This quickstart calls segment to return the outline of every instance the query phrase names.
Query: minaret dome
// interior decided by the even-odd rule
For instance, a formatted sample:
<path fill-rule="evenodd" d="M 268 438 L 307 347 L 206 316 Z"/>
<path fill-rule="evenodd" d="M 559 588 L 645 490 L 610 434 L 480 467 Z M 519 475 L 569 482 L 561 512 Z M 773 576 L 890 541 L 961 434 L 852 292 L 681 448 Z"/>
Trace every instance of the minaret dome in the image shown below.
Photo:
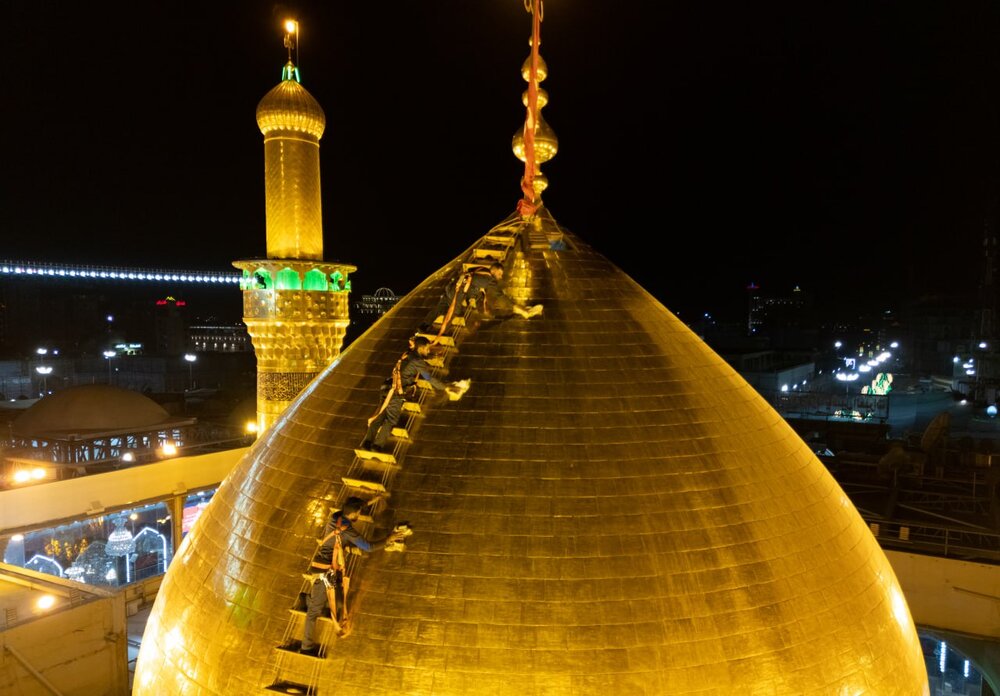
<path fill-rule="evenodd" d="M 324 111 L 314 97 L 295 79 L 289 78 L 281 81 L 262 98 L 257 106 L 256 117 L 259 128 L 265 136 L 274 131 L 296 131 L 308 134 L 317 140 L 321 138 L 325 129 L 326 121 Z"/>

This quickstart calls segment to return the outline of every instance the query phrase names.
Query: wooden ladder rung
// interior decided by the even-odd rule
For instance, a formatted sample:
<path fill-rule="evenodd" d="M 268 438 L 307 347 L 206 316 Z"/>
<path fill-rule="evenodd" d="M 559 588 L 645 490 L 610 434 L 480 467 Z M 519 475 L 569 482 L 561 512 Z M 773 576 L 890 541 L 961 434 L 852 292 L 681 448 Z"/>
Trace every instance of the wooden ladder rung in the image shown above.
<path fill-rule="evenodd" d="M 443 357 L 437 356 L 438 357 L 427 358 L 426 361 L 430 366 L 435 367 L 444 367 L 444 361 Z"/>
<path fill-rule="evenodd" d="M 317 619 L 321 622 L 332 623 L 332 619 L 330 613 L 329 608 L 325 608 Z M 290 613 L 297 617 L 305 617 L 307 611 L 296 609 L 289 609 Z"/>
<path fill-rule="evenodd" d="M 314 696 L 318 693 L 314 687 L 286 680 L 281 680 L 264 688 L 265 690 L 283 694 L 293 694 L 301 696 Z"/>
<path fill-rule="evenodd" d="M 419 333 L 416 335 L 425 337 L 432 342 L 436 342 L 440 345 L 451 347 L 455 346 L 454 338 L 447 335 L 437 336 L 437 334 Z"/>
<path fill-rule="evenodd" d="M 402 407 L 402 411 L 412 414 L 421 414 L 421 407 L 419 403 L 411 401 L 405 401 Z"/>
<path fill-rule="evenodd" d="M 324 659 L 325 656 L 321 655 L 306 655 L 299 652 L 298 649 L 292 649 L 281 646 L 274 647 L 274 649 L 280 652 L 293 655 L 299 655 L 305 658 L 310 659 Z M 289 692 L 292 693 L 306 693 L 304 692 Z M 327 622 L 331 621 L 328 617 Z"/>
<path fill-rule="evenodd" d="M 350 488 L 381 494 L 387 493 L 387 489 L 380 483 L 346 477 L 342 477 L 342 481 L 344 485 Z"/>
<path fill-rule="evenodd" d="M 405 440 L 409 440 L 408 430 L 405 428 L 396 426 L 392 428 L 391 432 L 392 436 Z"/>
<path fill-rule="evenodd" d="M 491 233 L 484 236 L 484 240 L 490 242 L 511 245 L 516 238 L 516 233 Z"/>
<path fill-rule="evenodd" d="M 485 248 L 473 248 L 473 258 L 478 259 L 501 260 L 505 258 L 507 252 L 503 249 Z"/>
<path fill-rule="evenodd" d="M 394 454 L 387 452 L 375 452 L 370 450 L 358 449 L 354 449 L 355 453 L 358 458 L 362 460 L 370 460 L 375 459 L 390 464 L 395 464 L 396 460 Z"/>
<path fill-rule="evenodd" d="M 366 470 L 382 472 L 395 471 L 401 468 L 395 461 L 391 462 L 373 458 L 369 459 L 361 459 L 361 467 Z"/>

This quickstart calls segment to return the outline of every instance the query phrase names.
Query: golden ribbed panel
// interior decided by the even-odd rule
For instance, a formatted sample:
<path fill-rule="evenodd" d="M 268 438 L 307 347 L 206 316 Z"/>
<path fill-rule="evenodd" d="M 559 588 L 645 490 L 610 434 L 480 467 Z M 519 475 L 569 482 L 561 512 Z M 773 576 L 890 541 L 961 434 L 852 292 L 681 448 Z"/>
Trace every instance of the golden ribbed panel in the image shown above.
<path fill-rule="evenodd" d="M 255 350 L 259 371 L 305 371 L 318 372 L 327 366 L 339 353 L 349 321 L 347 314 L 347 293 L 340 294 L 304 291 L 246 291 L 245 296 L 253 294 L 273 294 L 274 304 L 287 311 L 279 311 L 267 317 L 244 316 Z M 314 315 L 307 308 L 317 305 L 326 308 L 340 306 L 344 309 L 343 313 L 325 312 Z"/>
<path fill-rule="evenodd" d="M 325 129 L 325 115 L 322 108 L 312 95 L 293 78 L 282 81 L 268 92 L 257 105 L 256 116 L 259 128 L 266 135 L 273 131 L 297 131 L 309 136 L 314 140 L 320 140 Z"/>
<path fill-rule="evenodd" d="M 427 402 L 389 488 L 392 495 L 383 527 L 406 519 L 416 531 L 403 553 L 376 553 L 364 559 L 353 583 L 354 633 L 332 645 L 319 673 L 318 694 L 662 694 L 917 695 L 927 693 L 927 677 L 915 630 L 893 571 L 860 517 L 830 474 L 773 409 L 687 327 L 610 262 L 564 230 L 565 251 L 529 250 L 510 266 L 510 281 L 546 305 L 543 317 L 483 323 L 463 340 L 449 362 L 451 379 L 470 377 L 473 386 L 460 402 Z M 465 258 L 464 254 L 419 286 L 317 378 L 234 470 L 185 541 L 163 583 L 144 637 L 137 670 L 135 694 L 256 694 L 276 676 L 273 647 L 281 641 L 308 556 L 314 549 L 331 499 L 335 499 L 378 398 L 378 388 L 410 335 Z M 304 682 L 311 659 L 292 655 L 284 677 Z"/>
<path fill-rule="evenodd" d="M 265 173 L 266 241 L 268 258 L 291 259 L 323 259 L 323 246 L 319 153 L 319 141 L 325 126 L 325 117 L 320 106 L 304 88 L 293 80 L 285 80 L 270 91 L 260 102 L 257 109 L 258 126 L 264 135 Z"/>

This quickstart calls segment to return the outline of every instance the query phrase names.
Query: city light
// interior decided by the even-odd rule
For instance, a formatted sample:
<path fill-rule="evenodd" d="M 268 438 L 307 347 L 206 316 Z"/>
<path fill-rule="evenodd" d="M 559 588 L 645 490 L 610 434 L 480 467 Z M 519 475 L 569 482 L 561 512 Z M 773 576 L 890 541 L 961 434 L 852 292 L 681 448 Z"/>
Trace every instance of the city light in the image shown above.
<path fill-rule="evenodd" d="M 170 457 L 177 455 L 177 448 L 174 444 L 170 442 L 165 442 L 160 449 L 161 456 Z"/>
<path fill-rule="evenodd" d="M 197 358 L 197 354 L 188 353 L 183 355 L 184 360 L 188 362 L 189 370 L 189 379 L 188 390 L 193 389 L 193 365 Z"/>
<path fill-rule="evenodd" d="M 132 452 L 126 452 L 121 456 L 121 460 L 125 462 L 135 462 L 135 457 Z"/>
<path fill-rule="evenodd" d="M 37 467 L 32 469 L 20 469 L 14 472 L 11 478 L 15 484 L 22 484 L 34 481 L 38 481 L 46 477 L 46 470 L 40 467 Z"/>
<path fill-rule="evenodd" d="M 35 367 L 36 372 L 41 376 L 42 380 L 42 395 L 48 394 L 47 387 L 47 376 L 52 373 L 54 367 L 48 366 L 40 366 Z"/>
<path fill-rule="evenodd" d="M 108 361 L 108 385 L 111 385 L 112 381 L 112 369 L 111 360 L 118 354 L 113 350 L 104 350 L 103 355 Z"/>
<path fill-rule="evenodd" d="M 258 431 L 258 426 L 256 421 L 248 421 L 245 426 L 245 432 L 249 434 L 256 434 Z"/>
<path fill-rule="evenodd" d="M 45 594 L 38 599 L 35 605 L 38 610 L 42 611 L 46 611 L 55 605 L 56 599 L 52 594 Z"/>

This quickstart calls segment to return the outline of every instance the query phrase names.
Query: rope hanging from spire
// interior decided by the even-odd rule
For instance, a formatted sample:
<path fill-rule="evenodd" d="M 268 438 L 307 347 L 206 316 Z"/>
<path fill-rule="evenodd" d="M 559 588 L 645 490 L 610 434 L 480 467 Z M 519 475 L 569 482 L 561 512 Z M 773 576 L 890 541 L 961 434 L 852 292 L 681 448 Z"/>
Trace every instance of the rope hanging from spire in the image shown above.
<path fill-rule="evenodd" d="M 521 181 L 522 197 L 517 206 L 517 212 L 523 218 L 531 217 L 539 208 L 534 187 L 534 178 L 536 167 L 534 139 L 537 122 L 538 106 L 538 70 L 540 35 L 540 25 L 543 13 L 542 0 L 524 0 L 525 10 L 532 15 L 532 31 L 530 65 L 530 76 L 528 87 L 527 111 L 523 134 L 524 144 L 524 174 Z"/>

